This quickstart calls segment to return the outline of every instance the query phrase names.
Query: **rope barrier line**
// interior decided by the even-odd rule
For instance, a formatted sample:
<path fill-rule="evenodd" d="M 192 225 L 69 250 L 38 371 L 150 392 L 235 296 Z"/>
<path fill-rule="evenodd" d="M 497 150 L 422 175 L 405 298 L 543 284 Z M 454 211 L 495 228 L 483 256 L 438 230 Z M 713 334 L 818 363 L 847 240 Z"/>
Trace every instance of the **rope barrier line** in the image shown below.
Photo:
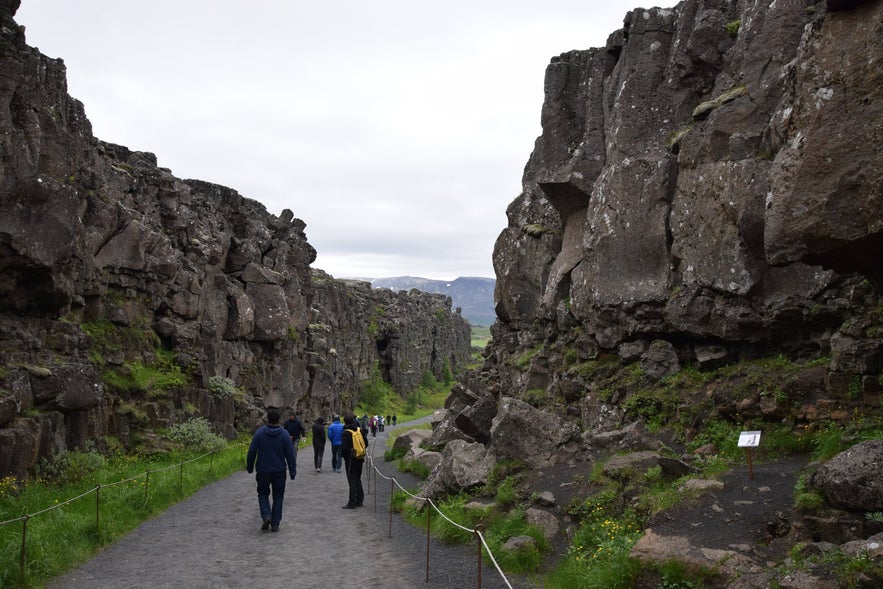
<path fill-rule="evenodd" d="M 139 474 L 122 480 L 103 485 L 99 483 L 93 488 L 75 497 L 36 512 L 24 515 L 17 518 L 0 523 L 0 527 L 11 523 L 22 522 L 20 554 L 20 573 L 22 581 L 27 580 L 27 524 L 31 518 L 60 508 L 95 492 L 95 529 L 100 532 L 101 527 L 100 510 L 101 506 L 100 493 L 101 486 L 108 487 L 113 486 L 136 480 L 142 476 L 146 477 L 145 488 L 145 504 L 146 506 L 150 471 L 149 468 L 143 475 Z M 229 447 L 213 450 L 193 458 L 153 472 L 159 472 L 177 467 L 180 468 L 180 484 L 183 484 L 183 475 L 184 465 L 200 460 L 210 455 L 214 458 L 214 454 L 230 448 Z M 238 444 L 240 448 L 240 460 L 241 458 L 241 450 L 244 444 Z"/>
<path fill-rule="evenodd" d="M 509 588 L 512 589 L 512 587 L 496 560 L 487 543 L 484 536 L 479 529 L 475 531 L 485 549 L 499 575 L 500 575 Z"/>
<path fill-rule="evenodd" d="M 174 468 L 178 468 L 206 457 L 219 452 L 222 450 L 214 450 L 205 453 L 192 459 L 178 463 L 156 470 L 148 470 L 147 472 L 138 474 L 123 480 L 110 483 L 102 483 L 94 488 L 90 489 L 75 497 L 66 500 L 62 502 L 32 513 L 26 514 L 10 520 L 0 522 L 0 527 L 5 525 L 22 521 L 48 512 L 63 507 L 88 495 L 96 491 L 99 487 L 105 488 L 122 484 L 133 481 L 150 473 L 157 473 Z"/>
<path fill-rule="evenodd" d="M 428 504 L 445 520 L 450 524 L 463 531 L 477 536 L 489 556 L 494 567 L 508 588 L 512 589 L 512 586 L 496 560 L 484 536 L 480 530 L 466 527 L 449 518 L 429 497 L 422 497 L 414 494 L 405 489 L 394 476 L 386 476 L 378 467 L 374 462 L 373 453 L 374 448 L 372 444 L 372 452 L 368 453 L 371 470 L 375 471 L 375 475 L 387 480 L 389 480 L 405 494 L 414 499 Z M 390 509 L 392 509 L 392 496 L 391 498 Z M 376 438 L 372 443 L 376 442 Z"/>

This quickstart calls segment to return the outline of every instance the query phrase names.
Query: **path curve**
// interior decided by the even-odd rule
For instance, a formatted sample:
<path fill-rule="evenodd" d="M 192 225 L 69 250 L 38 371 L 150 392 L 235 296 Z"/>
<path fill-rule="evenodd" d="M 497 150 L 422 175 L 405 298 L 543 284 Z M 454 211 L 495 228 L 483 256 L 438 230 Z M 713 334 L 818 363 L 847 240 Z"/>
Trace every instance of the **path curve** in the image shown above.
<path fill-rule="evenodd" d="M 351 574 L 354 585 L 390 589 L 477 587 L 477 551 L 475 546 L 447 546 L 435 539 L 430 540 L 429 583 L 426 579 L 426 533 L 408 524 L 397 514 L 392 517 L 391 539 L 389 505 L 390 482 L 381 478 L 372 477 L 363 509 L 342 510 L 348 496 L 345 474 L 330 470 L 330 446 L 326 446 L 323 473 L 314 472 L 312 447 L 299 449 L 297 480 L 287 482 L 283 519 L 278 533 L 261 532 L 254 477 L 243 470 L 209 485 L 154 519 L 149 520 L 81 566 L 57 578 L 46 586 L 51 589 L 236 588 L 279 583 L 288 586 L 325 589 L 343 582 L 344 577 Z M 376 466 L 387 476 L 393 476 L 407 488 L 416 485 L 412 477 L 383 462 L 388 429 L 370 440 Z M 482 589 L 505 589 L 507 584 L 485 560 L 481 585 Z M 508 579 L 514 589 L 526 588 L 523 580 Z"/>

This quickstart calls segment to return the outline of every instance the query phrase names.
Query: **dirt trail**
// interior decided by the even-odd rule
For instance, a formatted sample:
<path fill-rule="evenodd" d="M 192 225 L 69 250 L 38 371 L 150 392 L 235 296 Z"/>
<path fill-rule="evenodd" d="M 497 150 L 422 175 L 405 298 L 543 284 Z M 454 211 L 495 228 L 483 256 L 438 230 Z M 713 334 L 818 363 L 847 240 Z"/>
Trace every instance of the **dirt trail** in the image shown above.
<path fill-rule="evenodd" d="M 326 446 L 323 473 L 314 472 L 312 447 L 299 449 L 297 479 L 287 483 L 283 517 L 278 533 L 261 532 L 254 477 L 243 470 L 209 486 L 133 531 L 86 563 L 46 585 L 51 589 L 196 588 L 235 588 L 269 584 L 323 589 L 340 584 L 345 576 L 351 576 L 354 585 L 392 589 L 477 587 L 477 562 L 475 546 L 448 547 L 433 539 L 430 544 L 430 581 L 426 582 L 426 534 L 406 523 L 397 514 L 392 517 L 392 538 L 388 537 L 390 529 L 389 505 L 390 481 L 380 478 L 367 489 L 364 509 L 342 510 L 347 498 L 346 474 L 333 472 L 330 467 L 330 447 Z M 414 483 L 383 461 L 386 432 L 370 440 L 377 467 L 387 476 L 394 475 L 406 487 Z M 506 588 L 506 583 L 486 563 L 481 574 L 483 589 Z M 525 587 L 522 581 L 509 580 L 513 587 Z"/>

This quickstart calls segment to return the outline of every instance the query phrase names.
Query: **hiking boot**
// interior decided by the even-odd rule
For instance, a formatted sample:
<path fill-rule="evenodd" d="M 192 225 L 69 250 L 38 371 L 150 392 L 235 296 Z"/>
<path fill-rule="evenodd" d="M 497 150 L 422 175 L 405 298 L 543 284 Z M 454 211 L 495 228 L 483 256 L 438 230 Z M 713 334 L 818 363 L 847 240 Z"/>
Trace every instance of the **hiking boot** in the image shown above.
<path fill-rule="evenodd" d="M 266 531 L 270 528 L 271 520 L 269 519 L 264 519 L 262 523 L 261 530 L 262 531 Z"/>
<path fill-rule="evenodd" d="M 341 508 L 346 509 L 355 509 L 356 507 L 356 505 L 348 503 Z"/>
<path fill-rule="evenodd" d="M 279 526 L 272 526 L 270 529 L 271 532 L 278 532 L 279 530 Z"/>

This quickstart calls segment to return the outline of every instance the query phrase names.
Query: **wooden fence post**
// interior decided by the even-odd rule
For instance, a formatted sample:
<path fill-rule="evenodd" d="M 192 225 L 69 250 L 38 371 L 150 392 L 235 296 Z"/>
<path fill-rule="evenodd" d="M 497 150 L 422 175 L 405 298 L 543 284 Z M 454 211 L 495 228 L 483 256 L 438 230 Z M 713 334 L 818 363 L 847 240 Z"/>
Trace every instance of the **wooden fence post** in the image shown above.
<path fill-rule="evenodd" d="M 96 534 L 98 534 L 100 539 L 100 489 L 102 485 L 98 484 L 95 489 L 96 495 Z"/>
<path fill-rule="evenodd" d="M 22 536 L 20 552 L 20 569 L 22 586 L 27 586 L 26 571 L 26 547 L 27 525 L 30 515 L 25 515 L 22 520 Z"/>

